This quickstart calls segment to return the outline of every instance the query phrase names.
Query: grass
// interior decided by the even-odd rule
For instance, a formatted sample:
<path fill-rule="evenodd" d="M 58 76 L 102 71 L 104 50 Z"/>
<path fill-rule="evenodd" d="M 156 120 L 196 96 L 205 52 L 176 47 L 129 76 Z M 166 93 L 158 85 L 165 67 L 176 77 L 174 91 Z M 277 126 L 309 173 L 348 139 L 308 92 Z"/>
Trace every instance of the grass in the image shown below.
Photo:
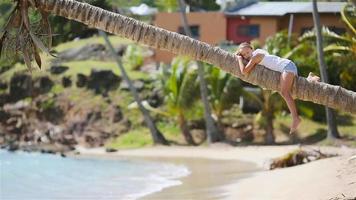
<path fill-rule="evenodd" d="M 94 36 L 92 37 L 83 39 L 75 40 L 68 42 L 60 44 L 53 49 L 57 51 L 58 52 L 63 51 L 72 48 L 77 48 L 85 45 L 98 43 L 101 44 L 105 44 L 105 42 L 103 38 L 98 36 Z M 133 43 L 132 41 L 118 36 L 109 36 L 109 39 L 112 44 L 112 45 L 125 44 L 129 44 Z"/>
<path fill-rule="evenodd" d="M 138 148 L 153 145 L 152 140 L 148 129 L 141 125 L 134 127 L 127 133 L 118 137 L 112 141 L 109 141 L 106 146 L 107 147 L 118 149 L 134 148 Z M 303 141 L 305 143 L 309 143 L 321 145 L 337 145 L 341 142 L 333 142 L 326 139 L 327 124 L 313 121 L 307 118 L 302 118 L 302 123 L 297 134 L 298 134 L 299 141 Z M 291 139 L 289 133 L 289 127 L 291 123 L 291 117 L 288 115 L 279 115 L 274 121 L 276 141 L 280 143 L 287 142 Z M 185 143 L 180 130 L 175 122 L 171 121 L 167 122 L 158 122 L 157 125 L 158 128 L 169 141 L 174 141 L 178 143 Z M 340 134 L 344 137 L 356 137 L 356 116 L 350 115 L 348 116 L 351 123 L 345 124 L 339 123 L 338 128 Z M 352 147 L 356 147 L 356 141 L 347 141 L 346 144 Z M 138 120 L 133 117 L 132 112 L 127 114 L 131 120 Z M 139 117 L 141 115 L 136 109 L 136 117 Z"/>
<path fill-rule="evenodd" d="M 64 76 L 73 76 L 79 73 L 81 73 L 85 75 L 89 75 L 92 69 L 105 70 L 110 70 L 117 75 L 121 75 L 121 73 L 116 63 L 117 62 L 101 61 L 88 60 L 86 61 L 74 61 L 62 63 L 62 65 L 70 67 L 69 68 L 63 75 Z M 127 72 L 130 78 L 133 79 L 148 79 L 150 78 L 148 74 L 138 71 L 134 71 L 126 67 Z"/>
<path fill-rule="evenodd" d="M 150 145 L 150 147 L 153 143 L 148 129 L 143 127 L 141 127 L 136 129 L 132 130 L 127 133 L 122 135 L 123 136 L 118 137 L 110 142 L 105 146 L 108 148 L 113 148 L 117 149 L 122 148 L 137 148 L 146 146 Z"/>
<path fill-rule="evenodd" d="M 151 136 L 148 128 L 141 126 L 134 129 L 132 129 L 128 132 L 110 141 L 105 145 L 107 148 L 122 149 L 141 148 L 139 147 L 152 146 L 153 144 L 152 138 Z M 163 133 L 166 138 L 166 139 L 171 140 L 177 141 L 182 140 L 180 133 L 180 131 L 174 124 L 166 123 L 158 123 L 158 129 Z"/>

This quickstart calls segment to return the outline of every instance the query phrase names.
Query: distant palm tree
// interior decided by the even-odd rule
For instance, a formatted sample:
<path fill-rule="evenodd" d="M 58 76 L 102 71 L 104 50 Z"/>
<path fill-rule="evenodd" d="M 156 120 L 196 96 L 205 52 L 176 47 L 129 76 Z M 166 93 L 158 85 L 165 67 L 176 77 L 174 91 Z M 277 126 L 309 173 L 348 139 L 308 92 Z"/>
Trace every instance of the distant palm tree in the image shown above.
<path fill-rule="evenodd" d="M 116 61 L 121 72 L 122 76 L 124 80 L 128 85 L 131 92 L 143 116 L 146 124 L 150 131 L 154 144 L 161 144 L 166 145 L 170 144 L 168 142 L 163 135 L 158 129 L 155 124 L 149 113 L 144 107 L 139 96 L 137 91 L 129 77 L 125 69 L 119 56 L 116 55 L 115 51 L 106 34 L 105 32 L 99 31 L 100 34 L 104 39 L 113 57 Z"/>
<path fill-rule="evenodd" d="M 98 8 L 88 4 L 73 0 L 16 0 L 19 6 L 16 7 L 16 11 L 12 13 L 10 21 L 0 34 L 0 47 L 11 47 L 11 43 L 7 42 L 8 35 L 14 34 L 18 34 L 15 40 L 21 44 L 23 48 L 18 48 L 14 50 L 24 55 L 26 63 L 30 62 L 37 54 L 32 50 L 34 46 L 39 47 L 44 53 L 49 51 L 41 45 L 28 25 L 28 7 L 31 6 L 44 13 L 50 12 L 55 15 L 78 21 L 92 27 L 130 39 L 141 44 L 160 49 L 164 49 L 176 54 L 188 56 L 194 59 L 210 63 L 231 74 L 245 81 L 264 88 L 280 91 L 279 83 L 280 73 L 273 71 L 261 66 L 257 66 L 249 76 L 243 76 L 240 72 L 236 56 L 217 47 L 213 47 L 206 43 L 198 41 L 188 37 L 140 22 L 134 19 L 130 18 Z M 292 95 L 296 98 L 324 105 L 344 111 L 352 113 L 356 113 L 356 93 L 338 86 L 322 83 L 313 83 L 309 82 L 304 78 L 298 77 L 292 91 Z M 22 24 L 25 25 L 21 33 L 11 31 L 14 27 L 18 27 Z M 25 37 L 27 42 L 21 43 Z M 21 18 L 25 20 L 17 20 Z"/>
<path fill-rule="evenodd" d="M 171 64 L 171 69 L 167 70 L 166 71 L 165 67 L 161 67 L 161 71 L 157 78 L 159 81 L 165 95 L 166 111 L 166 116 L 176 117 L 178 123 L 184 137 L 187 143 L 193 145 L 197 145 L 193 138 L 187 123 L 186 115 L 189 110 L 193 109 L 194 104 L 199 98 L 199 85 L 197 77 L 197 70 L 192 68 L 193 63 L 189 58 L 185 57 L 176 57 Z"/>
<path fill-rule="evenodd" d="M 327 83 L 329 82 L 328 77 L 328 75 L 326 69 L 326 65 L 324 59 L 323 43 L 323 39 L 321 34 L 321 30 L 320 19 L 318 11 L 317 4 L 316 0 L 312 0 L 313 10 L 313 17 L 314 25 L 316 33 L 316 41 L 318 58 L 320 71 L 321 73 L 321 79 L 322 81 Z M 328 128 L 328 133 L 327 135 L 329 139 L 340 138 L 339 132 L 338 132 L 336 119 L 334 110 L 328 107 L 326 107 L 326 113 Z"/>
<path fill-rule="evenodd" d="M 200 89 L 201 99 L 203 103 L 204 111 L 204 115 L 206 127 L 206 129 L 208 141 L 210 143 L 221 141 L 224 139 L 224 136 L 220 131 L 216 125 L 216 124 L 211 114 L 211 109 L 209 104 L 208 95 L 208 91 L 207 84 L 205 78 L 204 68 L 202 63 L 198 61 L 197 60 L 198 70 L 198 74 L 200 86 Z M 192 33 L 190 29 L 186 14 L 186 5 L 184 0 L 177 0 L 180 8 L 181 18 L 182 18 L 182 22 L 186 35 L 190 37 L 193 37 Z"/>
<path fill-rule="evenodd" d="M 212 109 L 213 113 L 216 118 L 218 125 L 221 126 L 221 121 L 222 115 L 224 110 L 231 108 L 234 104 L 238 102 L 240 96 L 244 95 L 248 95 L 246 91 L 244 90 L 240 80 L 235 78 L 230 74 L 223 71 L 215 67 L 210 65 L 207 69 L 207 81 L 209 92 L 209 99 L 211 106 L 212 104 Z"/>

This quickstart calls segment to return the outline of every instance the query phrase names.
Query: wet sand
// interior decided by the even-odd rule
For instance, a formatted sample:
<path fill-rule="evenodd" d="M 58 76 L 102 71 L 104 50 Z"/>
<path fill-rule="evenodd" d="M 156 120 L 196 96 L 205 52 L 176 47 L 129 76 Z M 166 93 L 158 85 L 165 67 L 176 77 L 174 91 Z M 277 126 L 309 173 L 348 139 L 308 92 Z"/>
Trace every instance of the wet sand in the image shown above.
<path fill-rule="evenodd" d="M 356 160 L 349 161 L 350 156 L 356 154 L 356 149 L 352 148 L 320 147 L 313 146 L 303 147 L 306 149 L 320 149 L 324 152 L 331 153 L 336 153 L 343 156 L 325 159 L 294 167 L 269 171 L 267 167 L 270 159 L 281 156 L 292 150 L 299 148 L 297 145 L 285 146 L 261 146 L 233 147 L 219 144 L 208 147 L 155 147 L 127 150 L 122 150 L 112 153 L 107 153 L 102 149 L 79 149 L 81 156 L 86 156 L 104 158 L 116 158 L 145 159 L 182 164 L 188 167 L 191 172 L 189 176 L 179 179 L 184 184 L 163 189 L 162 191 L 144 197 L 145 200 L 188 199 L 254 199 L 258 200 L 273 199 L 332 199 L 337 197 L 341 199 L 356 198 Z"/>

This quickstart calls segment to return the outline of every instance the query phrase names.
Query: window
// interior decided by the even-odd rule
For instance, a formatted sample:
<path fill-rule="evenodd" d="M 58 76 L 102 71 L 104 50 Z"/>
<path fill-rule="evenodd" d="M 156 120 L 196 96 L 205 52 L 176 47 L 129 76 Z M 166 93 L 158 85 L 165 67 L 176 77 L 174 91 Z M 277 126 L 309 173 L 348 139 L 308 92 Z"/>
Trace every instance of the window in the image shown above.
<path fill-rule="evenodd" d="M 343 28 L 332 26 L 327 27 L 332 31 L 340 35 L 345 34 L 346 30 L 347 29 Z"/>
<path fill-rule="evenodd" d="M 258 25 L 239 25 L 237 28 L 237 33 L 235 33 L 239 36 L 243 36 L 254 37 L 254 38 L 259 37 L 260 33 L 260 26 Z"/>
<path fill-rule="evenodd" d="M 192 37 L 196 39 L 199 39 L 200 35 L 200 29 L 199 31 L 200 27 L 197 25 L 193 25 L 188 27 L 190 28 L 192 35 Z M 178 33 L 183 34 L 181 35 L 186 35 L 183 27 L 181 25 L 178 29 Z"/>

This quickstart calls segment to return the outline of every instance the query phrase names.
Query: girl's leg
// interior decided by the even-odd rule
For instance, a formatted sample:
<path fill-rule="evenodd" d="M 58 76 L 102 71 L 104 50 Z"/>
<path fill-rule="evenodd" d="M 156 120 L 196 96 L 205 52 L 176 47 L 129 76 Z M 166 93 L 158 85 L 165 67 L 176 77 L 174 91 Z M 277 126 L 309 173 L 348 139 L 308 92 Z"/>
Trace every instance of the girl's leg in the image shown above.
<path fill-rule="evenodd" d="M 286 102 L 289 109 L 291 113 L 293 122 L 290 131 L 290 133 L 293 133 L 297 128 L 301 120 L 298 115 L 294 99 L 292 97 L 290 92 L 293 84 L 293 82 L 295 75 L 292 73 L 284 71 L 281 75 L 280 82 L 281 91 L 280 92 L 281 96 L 283 97 Z"/>

